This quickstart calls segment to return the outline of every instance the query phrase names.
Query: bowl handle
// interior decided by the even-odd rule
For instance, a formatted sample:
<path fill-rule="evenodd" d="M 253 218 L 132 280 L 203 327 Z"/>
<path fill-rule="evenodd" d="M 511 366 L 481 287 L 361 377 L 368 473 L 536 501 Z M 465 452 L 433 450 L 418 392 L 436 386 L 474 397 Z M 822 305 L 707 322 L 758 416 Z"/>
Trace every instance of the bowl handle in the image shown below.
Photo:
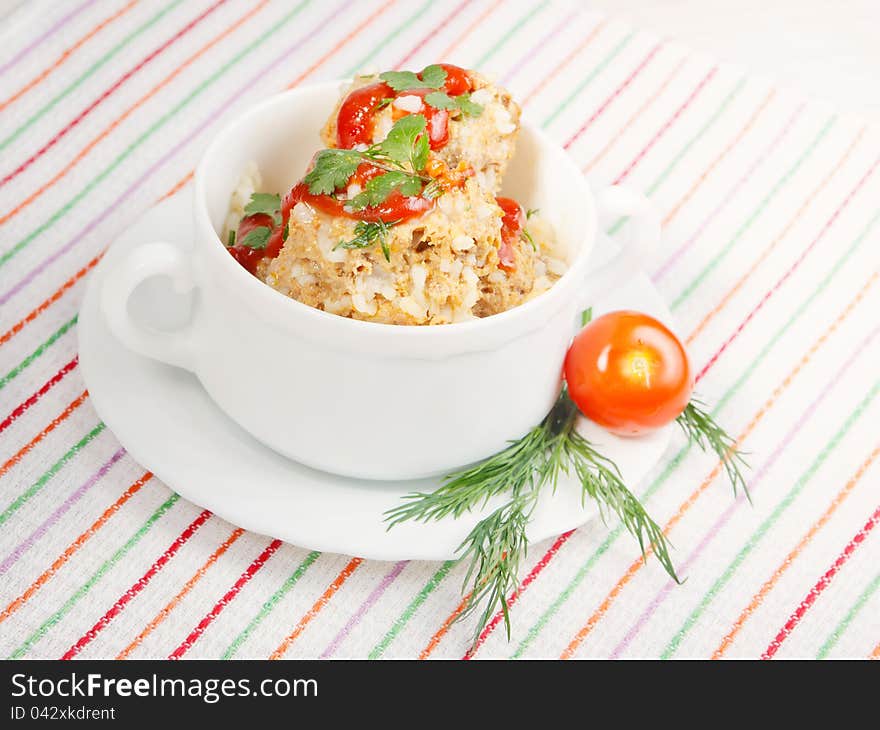
<path fill-rule="evenodd" d="M 163 242 L 151 242 L 139 246 L 128 254 L 122 261 L 105 273 L 101 293 L 101 310 L 112 332 L 125 346 L 137 353 L 153 359 L 192 371 L 195 367 L 195 351 L 192 340 L 192 324 L 172 332 L 164 332 L 141 325 L 133 320 L 128 308 L 129 299 L 138 285 L 149 278 L 156 276 L 167 276 L 171 278 L 175 291 L 182 294 L 192 290 L 196 286 L 189 257 L 171 244 Z"/>
<path fill-rule="evenodd" d="M 644 195 L 620 186 L 610 186 L 597 197 L 600 214 L 616 217 L 625 216 L 629 218 L 633 229 L 628 239 L 623 242 L 621 249 L 612 259 L 587 275 L 581 309 L 590 306 L 626 281 L 642 268 L 644 262 L 653 252 L 660 241 L 661 227 L 659 216 L 653 205 Z"/>

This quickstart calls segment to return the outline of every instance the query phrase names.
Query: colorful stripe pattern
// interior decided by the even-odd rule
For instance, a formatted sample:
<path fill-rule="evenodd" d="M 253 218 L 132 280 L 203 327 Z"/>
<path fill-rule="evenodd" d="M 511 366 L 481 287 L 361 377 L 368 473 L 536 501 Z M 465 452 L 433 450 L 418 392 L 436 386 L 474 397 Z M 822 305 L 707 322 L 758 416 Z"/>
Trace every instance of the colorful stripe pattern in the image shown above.
<path fill-rule="evenodd" d="M 447 657 L 880 656 L 877 478 L 877 332 L 880 283 L 880 130 L 709 61 L 615 20 L 551 0 L 510 5 L 492 0 L 423 1 L 212 0 L 102 3 L 74 2 L 43 28 L 26 11 L 11 16 L 0 47 L 0 571 L 0 653 L 17 658 Z M 643 563 L 620 525 L 596 522 L 531 548 L 519 588 L 510 597 L 513 632 L 508 643 L 501 615 L 493 617 L 470 651 L 471 626 L 460 621 L 462 565 L 376 562 L 312 552 L 244 531 L 181 499 L 133 460 L 96 416 L 77 368 L 76 316 L 85 280 L 115 236 L 164 194 L 190 195 L 189 174 L 212 133 L 244 106 L 290 86 L 343 76 L 367 67 L 419 67 L 436 60 L 479 66 L 503 81 L 546 132 L 559 141 L 595 186 L 622 182 L 652 197 L 664 221 L 663 247 L 645 266 L 672 305 L 698 372 L 698 389 L 750 455 L 753 504 L 733 500 L 714 460 L 677 439 L 649 481 L 633 487 L 668 532 L 687 583 L 674 587 L 654 562 Z"/>

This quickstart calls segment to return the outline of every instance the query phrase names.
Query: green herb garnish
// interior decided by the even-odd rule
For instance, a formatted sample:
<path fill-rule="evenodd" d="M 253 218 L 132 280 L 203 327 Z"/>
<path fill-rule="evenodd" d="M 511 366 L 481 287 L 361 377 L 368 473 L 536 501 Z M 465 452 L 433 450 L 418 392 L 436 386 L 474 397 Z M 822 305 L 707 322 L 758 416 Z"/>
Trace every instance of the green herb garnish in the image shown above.
<path fill-rule="evenodd" d="M 308 185 L 310 194 L 317 195 L 334 193 L 337 188 L 344 187 L 363 160 L 363 154 L 355 150 L 337 149 L 324 149 L 317 153 L 314 160 L 314 165 L 304 178 L 304 182 Z"/>
<path fill-rule="evenodd" d="M 385 513 L 389 528 L 406 521 L 426 522 L 451 517 L 456 518 L 475 509 L 484 509 L 491 500 L 504 498 L 500 505 L 478 522 L 457 549 L 459 560 L 469 561 L 462 591 L 466 597 L 458 621 L 481 608 L 473 640 L 475 645 L 487 623 L 498 609 L 502 612 L 509 640 L 511 632 L 508 598 L 519 586 L 519 572 L 528 548 L 527 527 L 544 488 L 556 489 L 560 475 L 574 475 L 580 484 L 582 504 L 589 498 L 595 501 L 604 522 L 612 512 L 637 541 L 645 561 L 649 547 L 669 576 L 680 584 L 670 553 L 671 546 L 661 527 L 650 517 L 638 499 L 624 484 L 618 468 L 577 431 L 578 409 L 564 388 L 551 411 L 538 426 L 494 456 L 450 475 L 434 493 L 409 493 L 401 504 Z M 688 438 L 705 450 L 711 449 L 722 459 L 736 494 L 737 486 L 747 487 L 739 467 L 747 466 L 733 439 L 717 425 L 698 400 L 693 400 L 677 420 Z M 582 326 L 592 319 L 592 307 L 581 313 Z"/>
<path fill-rule="evenodd" d="M 440 65 L 432 64 L 423 69 L 419 75 L 425 88 L 439 88 L 443 86 L 447 77 L 447 72 Z"/>
<path fill-rule="evenodd" d="M 540 213 L 540 209 L 534 208 L 536 209 L 528 209 L 526 212 L 526 218 L 527 220 L 531 219 L 531 217 Z"/>
<path fill-rule="evenodd" d="M 229 230 L 227 244 L 227 248 L 231 248 L 235 245 L 236 235 L 236 230 Z"/>
<path fill-rule="evenodd" d="M 444 192 L 440 183 L 423 173 L 429 155 L 429 145 L 426 133 L 426 120 L 423 115 L 413 114 L 401 118 L 393 126 L 384 140 L 363 151 L 338 149 L 324 149 L 315 156 L 313 168 L 303 179 L 312 194 L 334 194 L 337 189 L 346 186 L 360 164 L 366 162 L 385 171 L 366 182 L 362 190 L 348 202 L 347 206 L 356 211 L 381 205 L 395 190 L 406 196 L 422 195 L 428 199 L 433 199 Z M 391 260 L 387 242 L 389 228 L 398 223 L 379 220 L 374 222 L 358 222 L 354 237 L 349 241 L 340 241 L 336 248 L 355 249 L 366 248 L 379 241 L 386 260 Z"/>
<path fill-rule="evenodd" d="M 395 122 L 384 140 L 363 151 L 344 149 L 323 149 L 315 157 L 313 167 L 304 178 L 311 194 L 332 194 L 339 188 L 344 187 L 360 165 L 365 162 L 395 175 L 373 185 L 376 195 L 370 194 L 368 205 L 379 205 L 392 190 L 404 187 L 413 195 L 418 194 L 422 184 L 432 182 L 432 178 L 422 174 L 428 158 L 429 146 L 426 134 L 426 118 L 422 115 L 408 115 Z M 386 190 L 385 197 L 379 197 L 378 191 Z"/>
<path fill-rule="evenodd" d="M 424 101 L 428 104 L 438 109 L 458 110 L 465 114 L 475 117 L 479 116 L 483 110 L 483 106 L 471 101 L 469 92 L 456 96 L 450 96 L 446 93 L 441 91 L 436 91 L 430 93 L 425 96 Z"/>
<path fill-rule="evenodd" d="M 348 241 L 340 241 L 333 249 L 362 249 L 370 247 L 379 242 L 385 259 L 390 262 L 390 251 L 388 245 L 388 236 L 391 228 L 401 221 L 386 222 L 380 219 L 376 221 L 359 221 L 354 230 L 354 237 Z"/>
<path fill-rule="evenodd" d="M 279 194 L 261 193 L 253 193 L 249 202 L 244 208 L 244 215 L 266 214 L 272 217 L 277 226 L 280 222 L 280 214 L 281 200 Z"/>
<path fill-rule="evenodd" d="M 705 404 L 693 397 L 690 402 L 676 420 L 682 430 L 691 443 L 698 445 L 704 452 L 711 450 L 720 458 L 736 496 L 738 487 L 742 488 L 747 498 L 752 502 L 742 468 L 749 468 L 743 454 L 736 448 L 736 442 L 724 429 L 719 426 L 705 409 Z"/>
<path fill-rule="evenodd" d="M 377 176 L 366 182 L 364 189 L 350 200 L 348 204 L 353 210 L 361 210 L 366 207 L 377 206 L 384 202 L 394 190 L 399 190 L 403 196 L 416 196 L 422 191 L 422 182 L 420 178 L 400 171 L 392 171 Z"/>
<path fill-rule="evenodd" d="M 480 116 L 483 110 L 483 106 L 472 101 L 470 93 L 465 93 L 458 96 L 454 97 L 459 108 L 464 114 L 475 117 Z"/>
<path fill-rule="evenodd" d="M 379 74 L 379 78 L 397 92 L 415 89 L 433 88 L 438 89 L 444 85 L 448 73 L 439 65 L 433 64 L 424 68 L 419 74 L 409 71 L 390 71 Z"/>
<path fill-rule="evenodd" d="M 429 152 L 429 144 L 426 133 L 426 118 L 420 114 L 410 114 L 399 119 L 389 131 L 385 139 L 367 150 L 364 154 L 370 158 L 391 163 L 403 169 L 409 167 L 410 172 L 417 173 L 425 168 Z"/>
<path fill-rule="evenodd" d="M 470 561 L 463 590 L 468 591 L 465 607 L 458 619 L 468 616 L 482 606 L 474 635 L 475 642 L 485 625 L 500 607 L 510 637 L 508 596 L 519 586 L 519 570 L 528 548 L 526 529 L 544 487 L 555 491 L 560 475 L 574 474 L 580 482 L 583 502 L 588 498 L 595 500 L 604 521 L 609 512 L 616 514 L 638 542 L 645 560 L 649 545 L 667 573 L 678 582 L 670 554 L 670 544 L 659 526 L 625 485 L 616 466 L 597 452 L 590 442 L 576 431 L 578 408 L 564 389 L 553 409 L 541 423 L 502 451 L 477 465 L 452 474 L 434 493 L 416 493 L 405 496 L 404 503 L 386 512 L 389 528 L 409 520 L 425 522 L 450 516 L 458 517 L 467 512 L 485 507 L 490 499 L 506 494 L 507 499 L 474 527 L 458 548 L 459 559 Z"/>
<path fill-rule="evenodd" d="M 394 99 L 393 97 L 385 97 L 376 103 L 372 109 L 372 113 L 378 111 L 384 108 L 390 104 L 393 103 Z"/>
<path fill-rule="evenodd" d="M 261 226 L 253 229 L 244 236 L 238 245 L 260 250 L 265 249 L 272 232 L 271 228 L 265 226 Z"/>
<path fill-rule="evenodd" d="M 436 198 L 443 194 L 444 190 L 442 183 L 438 180 L 433 180 L 427 184 L 422 191 L 422 197 L 431 200 Z"/>
<path fill-rule="evenodd" d="M 355 211 L 380 206 L 395 190 L 407 197 L 421 195 L 430 200 L 443 193 L 442 184 L 424 173 L 430 151 L 426 130 L 427 123 L 424 115 L 412 114 L 401 118 L 390 129 L 385 139 L 363 151 L 343 149 L 323 149 L 315 156 L 313 167 L 303 179 L 312 194 L 334 195 L 337 189 L 347 186 L 351 177 L 363 162 L 385 171 L 366 182 L 362 190 L 347 202 L 347 207 Z M 374 222 L 359 222 L 355 229 L 355 236 L 349 241 L 341 241 L 335 248 L 356 249 L 366 248 L 379 241 L 386 260 L 390 260 L 390 252 L 387 245 L 388 229 L 400 221 L 390 222 L 379 220 Z"/>
<path fill-rule="evenodd" d="M 538 251 L 537 246 L 532 236 L 527 229 L 523 228 L 520 232 L 520 236 L 522 240 L 530 244 L 534 251 Z"/>

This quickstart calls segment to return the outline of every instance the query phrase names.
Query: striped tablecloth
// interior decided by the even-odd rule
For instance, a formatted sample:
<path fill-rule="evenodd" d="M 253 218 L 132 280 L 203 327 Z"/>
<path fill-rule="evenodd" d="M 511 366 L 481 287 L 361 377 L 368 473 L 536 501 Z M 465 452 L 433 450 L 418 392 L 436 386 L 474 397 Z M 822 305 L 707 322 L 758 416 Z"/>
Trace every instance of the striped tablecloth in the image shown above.
<path fill-rule="evenodd" d="M 554 138 L 559 139 L 593 184 L 625 183 L 650 195 L 664 217 L 664 245 L 646 268 L 671 305 L 698 372 L 698 391 L 750 455 L 752 504 L 733 498 L 715 459 L 689 447 L 678 434 L 662 462 L 636 490 L 671 537 L 684 586 L 672 586 L 655 562 L 642 563 L 636 546 L 617 524 L 595 523 L 532 548 L 513 605 L 511 639 L 496 616 L 481 636 L 475 657 L 815 657 L 880 656 L 880 469 L 878 465 L 880 261 L 880 130 L 827 107 L 576 5 L 537 0 L 527 2 L 388 0 L 75 0 L 27 3 L 4 24 L 0 48 L 0 598 L 0 653 L 15 657 L 463 657 L 472 627 L 456 621 L 463 566 L 417 562 L 382 563 L 306 550 L 242 531 L 179 497 L 132 459 L 94 413 L 77 367 L 76 318 L 87 278 L 108 242 L 165 194 L 190 195 L 190 172 L 217 127 L 247 106 L 281 89 L 382 67 L 418 67 L 443 59 L 495 73 Z"/>

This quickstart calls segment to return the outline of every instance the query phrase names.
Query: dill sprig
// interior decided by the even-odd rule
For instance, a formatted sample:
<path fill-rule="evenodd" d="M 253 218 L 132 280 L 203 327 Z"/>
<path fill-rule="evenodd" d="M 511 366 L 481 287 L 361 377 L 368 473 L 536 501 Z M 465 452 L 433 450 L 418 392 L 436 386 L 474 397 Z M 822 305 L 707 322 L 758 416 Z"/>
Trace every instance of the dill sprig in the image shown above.
<path fill-rule="evenodd" d="M 517 589 L 519 582 L 519 571 L 528 549 L 526 527 L 537 501 L 539 490 L 534 489 L 524 493 L 515 491 L 512 499 L 478 522 L 458 549 L 461 553 L 460 560 L 469 560 L 469 566 L 463 582 L 462 593 L 469 589 L 464 607 L 456 620 L 464 620 L 481 608 L 473 637 L 474 645 L 485 626 L 500 606 L 502 612 L 508 637 L 511 629 L 507 596 Z"/>
<path fill-rule="evenodd" d="M 390 528 L 399 523 L 412 520 L 424 522 L 442 519 L 450 515 L 456 518 L 476 508 L 483 508 L 494 497 L 507 492 L 515 493 L 537 486 L 541 473 L 547 471 L 545 460 L 548 445 L 559 438 L 569 419 L 575 417 L 561 396 L 547 417 L 524 436 L 496 454 L 477 464 L 448 476 L 441 487 L 430 493 L 412 493 L 403 497 L 404 502 L 386 513 Z"/>
<path fill-rule="evenodd" d="M 705 452 L 711 450 L 718 456 L 732 485 L 735 496 L 740 486 L 751 503 L 750 496 L 742 469 L 749 468 L 742 452 L 737 449 L 736 442 L 724 429 L 720 427 L 705 409 L 705 404 L 693 398 L 676 420 L 689 441 L 696 444 Z"/>
<path fill-rule="evenodd" d="M 617 466 L 611 461 L 597 452 L 593 445 L 573 428 L 566 442 L 566 448 L 570 450 L 569 460 L 583 488 L 582 503 L 588 496 L 596 502 L 603 521 L 607 523 L 606 509 L 612 511 L 620 520 L 629 533 L 635 537 L 639 544 L 643 558 L 647 560 L 647 547 L 651 547 L 658 560 L 672 579 L 679 582 L 669 551 L 670 545 L 660 526 L 652 519 L 638 499 L 624 484 Z"/>
<path fill-rule="evenodd" d="M 508 597 L 519 585 L 519 569 L 529 549 L 526 528 L 544 487 L 556 488 L 560 475 L 574 475 L 581 484 L 583 503 L 588 498 L 595 500 L 604 521 L 609 510 L 618 516 L 627 530 L 637 539 L 644 558 L 650 546 L 668 574 L 678 582 L 670 554 L 670 544 L 660 528 L 624 484 L 616 465 L 598 453 L 591 443 L 576 430 L 578 409 L 564 389 L 552 410 L 542 422 L 523 437 L 483 462 L 450 475 L 434 493 L 416 493 L 405 496 L 404 503 L 385 513 L 390 527 L 408 520 L 425 522 L 450 516 L 457 517 L 476 508 L 484 508 L 490 499 L 506 494 L 509 498 L 477 523 L 458 548 L 459 559 L 469 563 L 463 586 L 467 599 L 459 620 L 480 609 L 474 641 L 495 612 L 501 609 L 509 638 L 510 628 Z"/>

